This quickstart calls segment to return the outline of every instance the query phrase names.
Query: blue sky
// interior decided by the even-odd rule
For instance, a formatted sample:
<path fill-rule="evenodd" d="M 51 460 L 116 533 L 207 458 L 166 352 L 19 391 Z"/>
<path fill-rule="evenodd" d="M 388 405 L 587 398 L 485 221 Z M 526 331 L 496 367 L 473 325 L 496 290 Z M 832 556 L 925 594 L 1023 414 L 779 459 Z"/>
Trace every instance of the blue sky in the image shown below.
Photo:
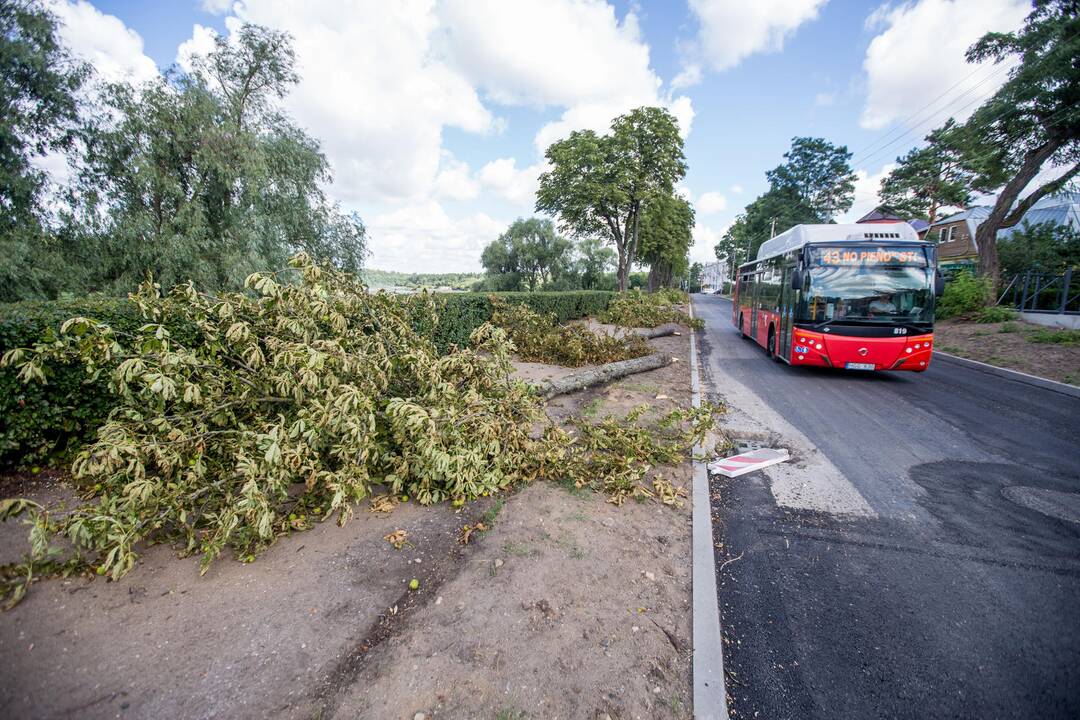
<path fill-rule="evenodd" d="M 330 195 L 362 216 L 369 226 L 373 268 L 440 271 L 477 269 L 480 250 L 516 217 L 532 214 L 533 194 L 545 144 L 581 126 L 602 129 L 614 115 L 642 104 L 665 104 L 684 125 L 689 172 L 681 189 L 699 210 L 692 258 L 711 260 L 712 246 L 744 205 L 765 189 L 765 171 L 780 163 L 793 135 L 819 136 L 857 151 L 853 165 L 860 175 L 853 217 L 874 206 L 876 186 L 891 162 L 949 115 L 965 116 L 1004 79 L 1004 68 L 968 66 L 963 59 L 963 49 L 986 30 L 1015 30 L 1029 9 L 1024 0 L 913 0 L 888 4 L 847 0 L 692 0 L 688 2 L 576 0 L 423 0 L 334 2 L 330 0 L 190 0 L 151 3 L 120 0 L 53 0 L 53 7 L 65 25 L 61 35 L 76 53 L 90 59 L 106 79 L 147 80 L 159 69 L 209 48 L 213 32 L 227 36 L 245 20 L 288 30 L 294 35 L 302 79 L 285 108 L 321 142 L 336 172 Z"/>

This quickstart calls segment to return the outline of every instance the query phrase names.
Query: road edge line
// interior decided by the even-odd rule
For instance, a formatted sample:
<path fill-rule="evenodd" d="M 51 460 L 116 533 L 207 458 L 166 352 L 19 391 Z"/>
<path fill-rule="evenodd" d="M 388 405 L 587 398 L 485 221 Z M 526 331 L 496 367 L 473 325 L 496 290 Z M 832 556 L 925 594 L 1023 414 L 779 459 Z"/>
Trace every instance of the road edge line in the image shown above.
<path fill-rule="evenodd" d="M 961 365 L 989 374 L 998 376 L 1051 391 L 1074 397 L 1080 397 L 1080 387 L 1078 387 L 1025 373 L 958 356 L 939 350 L 935 350 L 934 355 L 941 356 L 943 360 Z"/>
<path fill-rule="evenodd" d="M 700 444 L 693 447 L 692 570 L 692 588 L 693 610 L 692 616 L 693 688 L 694 717 L 703 720 L 729 720 L 726 696 L 714 550 L 709 481 L 705 463 L 697 458 L 704 456 L 705 449 Z M 694 408 L 701 406 L 701 395 L 695 330 L 690 328 L 690 352 L 692 403 Z M 693 319 L 693 302 L 691 298 L 688 303 L 690 315 Z"/>

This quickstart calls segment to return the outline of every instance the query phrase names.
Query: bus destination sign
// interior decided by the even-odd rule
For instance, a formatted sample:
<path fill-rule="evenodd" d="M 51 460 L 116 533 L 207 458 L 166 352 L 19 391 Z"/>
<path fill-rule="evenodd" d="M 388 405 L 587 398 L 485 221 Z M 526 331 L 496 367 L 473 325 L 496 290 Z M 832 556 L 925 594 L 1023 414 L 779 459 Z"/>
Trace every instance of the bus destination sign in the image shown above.
<path fill-rule="evenodd" d="M 867 248 L 817 248 L 814 252 L 814 258 L 817 264 L 828 266 L 903 266 L 925 267 L 927 263 L 926 256 L 921 248 L 915 249 L 893 247 L 879 248 Z"/>

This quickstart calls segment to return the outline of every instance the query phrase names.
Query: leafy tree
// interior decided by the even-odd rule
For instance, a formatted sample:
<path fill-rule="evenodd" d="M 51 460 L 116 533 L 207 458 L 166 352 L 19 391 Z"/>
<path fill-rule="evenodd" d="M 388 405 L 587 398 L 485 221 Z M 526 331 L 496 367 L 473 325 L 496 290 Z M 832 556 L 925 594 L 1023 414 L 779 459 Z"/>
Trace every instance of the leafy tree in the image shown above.
<path fill-rule="evenodd" d="M 825 221 L 792 187 L 772 188 L 751 202 L 732 224 L 714 249 L 718 260 L 730 261 L 736 266 L 755 258 L 759 246 L 775 234 L 783 232 L 797 224 L 820 223 Z"/>
<path fill-rule="evenodd" d="M 6 301 L 49 294 L 51 272 L 60 264 L 57 257 L 49 255 L 42 199 L 47 180 L 45 173 L 33 166 L 33 158 L 70 149 L 77 139 L 79 127 L 78 106 L 75 94 L 90 73 L 86 66 L 73 60 L 60 44 L 56 32 L 56 18 L 37 2 L 29 0 L 0 0 L 0 153 L 0 256 L 5 260 L 0 267 L 0 300 Z"/>
<path fill-rule="evenodd" d="M 692 292 L 697 292 L 701 290 L 702 280 L 702 276 L 704 269 L 703 263 L 695 262 L 689 268 L 687 277 L 689 289 Z"/>
<path fill-rule="evenodd" d="M 970 202 L 973 185 L 973 174 L 964 163 L 963 155 L 956 143 L 956 124 L 951 118 L 944 126 L 933 131 L 926 138 L 927 146 L 912 150 L 897 160 L 898 165 L 881 183 L 880 197 L 884 205 L 896 212 L 914 218 L 922 218 L 933 224 L 941 207 L 964 207 Z"/>
<path fill-rule="evenodd" d="M 589 237 L 581 240 L 576 247 L 578 258 L 573 264 L 581 289 L 614 289 L 615 283 L 610 275 L 617 266 L 617 256 L 614 250 L 604 244 L 602 240 L 593 237 Z"/>
<path fill-rule="evenodd" d="M 688 251 L 693 242 L 694 211 L 689 202 L 682 198 L 672 194 L 656 196 L 646 207 L 642 215 L 640 232 L 641 240 L 639 262 L 649 266 L 649 291 L 672 286 L 674 278 L 685 276 L 689 266 Z"/>
<path fill-rule="evenodd" d="M 996 238 L 998 230 L 1016 225 L 1035 202 L 1062 187 L 1080 171 L 1080 13 L 1075 0 L 1037 0 L 1022 29 L 1011 33 L 987 33 L 967 51 L 968 62 L 1003 61 L 1014 56 L 1020 60 L 1003 86 L 974 112 L 962 128 L 967 163 L 974 170 L 976 187 L 1002 188 L 987 219 L 977 228 L 976 239 L 979 251 L 979 272 L 996 287 L 1000 284 L 1000 263 Z M 1020 200 L 1020 194 L 1047 164 L 1068 168 L 1057 180 L 1046 182 Z"/>
<path fill-rule="evenodd" d="M 618 290 L 624 291 L 628 288 L 630 269 L 638 253 L 641 214 L 646 204 L 658 195 L 672 194 L 674 184 L 686 174 L 686 165 L 676 120 L 666 110 L 656 107 L 641 107 L 615 119 L 608 135 L 599 135 L 592 131 L 575 131 L 567 138 L 551 145 L 545 154 L 553 169 L 541 174 L 536 209 L 557 216 L 564 231 L 579 237 L 599 236 L 614 245 L 617 253 Z"/>
<path fill-rule="evenodd" d="M 1032 225 L 1025 221 L 1021 227 L 1014 231 L 1008 239 L 999 241 L 999 256 L 1002 273 L 1007 277 L 1030 270 L 1059 273 L 1070 267 L 1080 267 L 1080 231 L 1068 226 L 1043 223 Z"/>
<path fill-rule="evenodd" d="M 839 214 L 849 209 L 853 203 L 855 175 L 849 164 L 852 153 L 844 146 L 836 146 L 821 138 L 795 137 L 790 151 L 784 155 L 786 162 L 766 173 L 771 190 L 788 191 L 797 195 L 805 206 L 824 222 L 830 221 Z"/>
<path fill-rule="evenodd" d="M 149 272 L 166 287 L 189 280 L 214 290 L 239 288 L 247 275 L 259 268 L 282 268 L 292 253 L 303 252 L 353 272 L 361 267 L 365 251 L 365 228 L 356 215 L 343 213 L 328 201 L 322 189 L 331 180 L 330 168 L 316 141 L 273 107 L 298 78 L 291 69 L 294 60 L 289 35 L 255 26 L 243 26 L 231 44 L 219 39 L 216 47 L 189 75 L 173 71 L 137 89 L 122 83 L 105 87 L 101 99 L 107 119 L 89 131 L 74 206 L 60 240 L 86 271 L 78 289 L 117 293 L 129 292 Z"/>
<path fill-rule="evenodd" d="M 482 253 L 481 262 L 487 273 L 488 288 L 494 290 L 520 290 L 524 285 L 532 292 L 566 272 L 570 264 L 571 242 L 557 234 L 552 221 L 539 218 L 517 219 L 502 235 L 487 246 Z"/>

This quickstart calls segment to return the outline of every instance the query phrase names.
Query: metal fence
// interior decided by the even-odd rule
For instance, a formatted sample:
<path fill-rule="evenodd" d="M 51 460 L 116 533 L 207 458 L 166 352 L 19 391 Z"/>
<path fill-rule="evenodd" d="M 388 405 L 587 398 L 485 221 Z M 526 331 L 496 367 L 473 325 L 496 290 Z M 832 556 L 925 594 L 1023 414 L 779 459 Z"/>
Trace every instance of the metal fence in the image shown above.
<path fill-rule="evenodd" d="M 1080 314 L 1080 269 L 1070 268 L 1061 274 L 1053 274 L 1030 271 L 1015 276 L 998 299 L 998 305 L 1011 306 L 1020 311 L 1031 312 Z"/>

